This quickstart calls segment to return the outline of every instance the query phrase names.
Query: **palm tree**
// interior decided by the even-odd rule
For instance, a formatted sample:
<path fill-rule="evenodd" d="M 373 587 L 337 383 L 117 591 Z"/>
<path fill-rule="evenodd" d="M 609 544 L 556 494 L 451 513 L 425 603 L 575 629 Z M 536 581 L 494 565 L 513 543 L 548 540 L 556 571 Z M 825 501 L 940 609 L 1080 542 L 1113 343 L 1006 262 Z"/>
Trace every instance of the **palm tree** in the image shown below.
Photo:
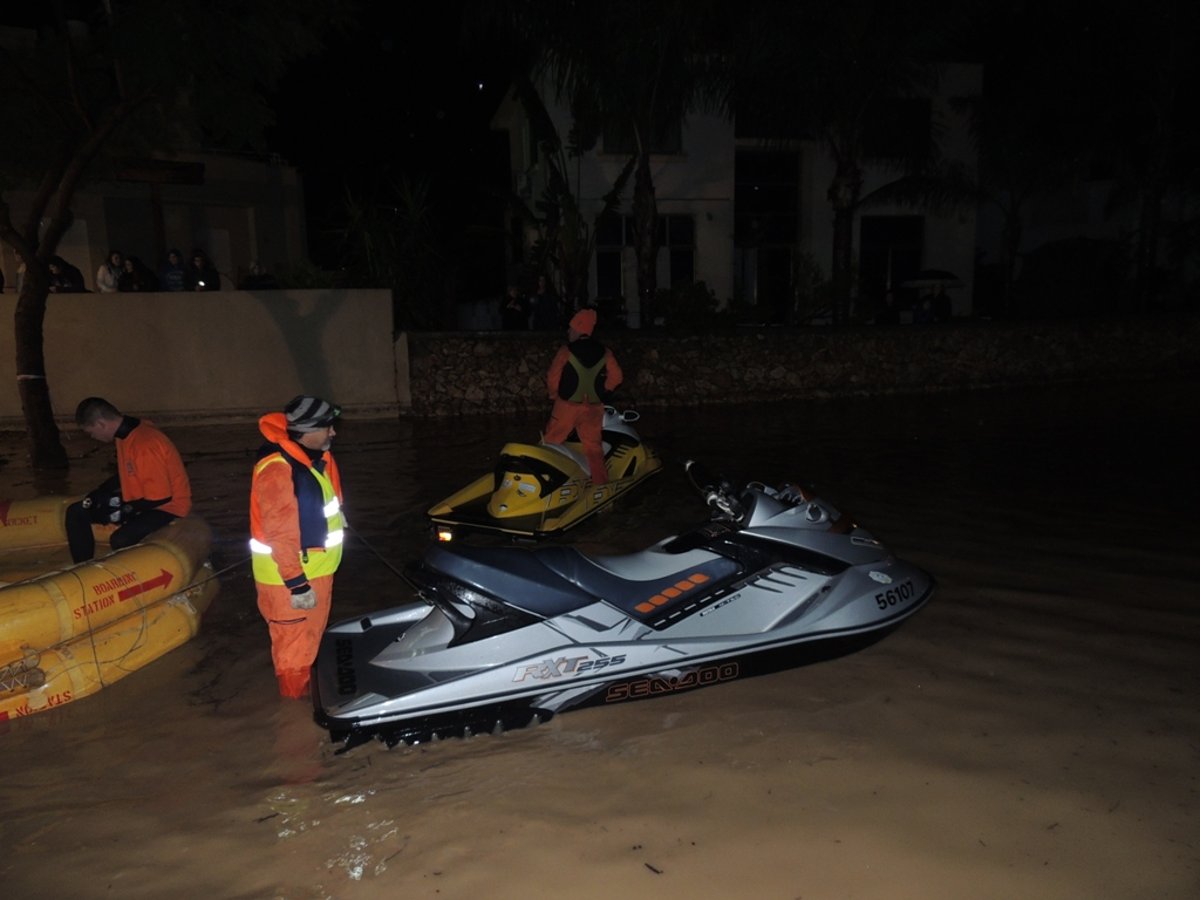
<path fill-rule="evenodd" d="M 837 3 L 801 0 L 793 3 L 764 6 L 745 21 L 736 48 L 737 112 L 762 124 L 765 138 L 791 134 L 819 139 L 834 162 L 834 175 L 825 193 L 833 212 L 833 245 L 831 265 L 834 323 L 847 322 L 852 291 L 854 215 L 863 203 L 863 175 L 869 149 L 869 138 L 891 100 L 922 95 L 935 85 L 938 71 L 933 54 L 949 25 L 937 0 L 882 5 L 868 0 L 841 0 Z M 897 169 L 907 172 L 928 165 L 933 143 L 912 146 L 917 158 L 896 158 Z"/>
<path fill-rule="evenodd" d="M 713 0 L 613 0 L 603 3 L 522 1 L 490 5 L 493 11 L 531 51 L 531 81 L 546 85 L 572 112 L 579 147 L 585 152 L 601 142 L 606 153 L 627 153 L 633 170 L 632 214 L 638 290 L 643 306 L 643 319 L 657 287 L 656 272 L 659 244 L 657 203 L 651 161 L 656 152 L 679 152 L 678 140 L 685 117 L 696 110 L 727 110 L 729 82 L 723 54 L 714 51 L 719 33 L 718 3 Z"/>
<path fill-rule="evenodd" d="M 517 75 L 515 90 L 530 122 L 530 128 L 540 148 L 545 170 L 545 185 L 532 210 L 516 195 L 510 201 L 524 221 L 535 224 L 541 235 L 533 249 L 539 274 L 557 270 L 561 291 L 573 303 L 581 303 L 587 296 L 588 274 L 596 244 L 596 224 L 602 217 L 616 213 L 633 167 L 633 160 L 628 162 L 603 198 L 600 211 L 590 220 L 580 204 L 579 164 L 583 155 L 594 147 L 594 141 L 588 146 L 581 145 L 579 125 L 572 127 L 564 143 L 539 93 L 526 76 Z"/>
<path fill-rule="evenodd" d="M 1200 81 L 1200 8 L 1182 0 L 1165 0 L 1149 15 L 1140 3 L 1104 7 L 1107 15 L 1100 23 L 1105 39 L 1099 50 L 1104 56 L 1103 79 L 1099 85 L 1105 99 L 1101 134 L 1116 145 L 1112 155 L 1116 162 L 1116 189 L 1111 203 L 1130 202 L 1136 205 L 1136 227 L 1133 237 L 1133 266 L 1137 309 L 1144 313 L 1155 303 L 1162 286 L 1164 234 L 1171 222 L 1167 214 L 1167 200 L 1197 190 L 1197 156 L 1200 146 L 1195 125 L 1195 87 Z"/>

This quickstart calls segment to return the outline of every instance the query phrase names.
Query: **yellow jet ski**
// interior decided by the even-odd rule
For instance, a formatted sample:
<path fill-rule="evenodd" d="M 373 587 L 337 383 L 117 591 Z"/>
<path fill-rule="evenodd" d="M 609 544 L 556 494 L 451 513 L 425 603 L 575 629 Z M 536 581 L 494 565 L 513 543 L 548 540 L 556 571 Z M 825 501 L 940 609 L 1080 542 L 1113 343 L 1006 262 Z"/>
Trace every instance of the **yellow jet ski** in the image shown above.
<path fill-rule="evenodd" d="M 606 406 L 601 436 L 610 481 L 604 485 L 593 485 L 581 444 L 575 439 L 562 444 L 505 443 L 496 468 L 432 507 L 427 513 L 440 540 L 451 540 L 458 529 L 504 533 L 519 537 L 538 538 L 566 531 L 605 507 L 635 485 L 661 469 L 662 461 L 641 439 L 631 424 L 641 417 L 633 410 L 621 412 Z"/>

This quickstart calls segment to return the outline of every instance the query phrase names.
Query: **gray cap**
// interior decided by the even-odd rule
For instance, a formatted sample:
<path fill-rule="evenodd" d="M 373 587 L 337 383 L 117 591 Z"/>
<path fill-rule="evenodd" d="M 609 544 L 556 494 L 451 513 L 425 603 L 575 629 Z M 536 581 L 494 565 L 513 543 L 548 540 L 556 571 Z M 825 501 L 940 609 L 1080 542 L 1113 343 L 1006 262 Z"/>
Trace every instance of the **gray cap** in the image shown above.
<path fill-rule="evenodd" d="M 292 399 L 284 409 L 288 430 L 303 433 L 315 431 L 332 425 L 335 418 L 340 414 L 341 408 L 317 397 L 301 395 Z"/>

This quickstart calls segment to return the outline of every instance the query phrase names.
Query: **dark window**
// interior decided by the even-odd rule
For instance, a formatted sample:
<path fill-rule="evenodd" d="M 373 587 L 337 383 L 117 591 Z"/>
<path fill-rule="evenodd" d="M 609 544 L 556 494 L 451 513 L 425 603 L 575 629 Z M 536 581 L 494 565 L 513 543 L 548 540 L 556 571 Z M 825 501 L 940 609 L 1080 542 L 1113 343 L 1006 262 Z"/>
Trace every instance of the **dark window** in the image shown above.
<path fill-rule="evenodd" d="M 691 284 L 694 280 L 694 221 L 691 216 L 681 215 L 660 216 L 659 221 L 664 233 L 663 245 L 667 247 L 669 256 L 669 282 L 672 287 L 681 284 Z"/>
<path fill-rule="evenodd" d="M 621 252 L 623 247 L 632 247 L 634 242 L 633 216 L 618 216 L 601 217 L 597 227 L 597 297 L 622 296 L 621 273 Z M 694 282 L 695 264 L 695 223 L 691 215 L 658 215 L 657 223 L 658 246 L 668 252 L 670 285 Z"/>
<path fill-rule="evenodd" d="M 694 281 L 694 249 L 680 249 L 672 248 L 669 253 L 670 271 L 670 282 L 672 287 L 683 284 L 688 285 Z"/>
<path fill-rule="evenodd" d="M 796 152 L 774 151 L 737 150 L 735 164 L 735 246 L 794 245 L 798 238 L 799 184 L 799 160 Z"/>
<path fill-rule="evenodd" d="M 596 255 L 597 279 L 597 297 L 619 297 L 623 295 L 621 280 L 621 249 L 598 249 Z"/>
<path fill-rule="evenodd" d="M 596 292 L 598 297 L 622 297 L 622 249 L 627 239 L 627 218 L 614 213 L 610 213 L 600 217 L 597 223 L 596 236 L 597 249 L 596 254 L 597 285 Z"/>
<path fill-rule="evenodd" d="M 863 309 L 869 313 L 883 304 L 886 295 L 890 290 L 899 308 L 909 308 L 917 296 L 911 288 L 902 288 L 903 283 L 914 277 L 921 267 L 924 242 L 924 218 L 920 216 L 862 216 L 860 220 L 859 286 L 858 293 Z"/>
<path fill-rule="evenodd" d="M 597 223 L 596 238 L 598 246 L 621 246 L 623 242 L 623 220 L 621 216 L 611 213 L 600 217 Z"/>

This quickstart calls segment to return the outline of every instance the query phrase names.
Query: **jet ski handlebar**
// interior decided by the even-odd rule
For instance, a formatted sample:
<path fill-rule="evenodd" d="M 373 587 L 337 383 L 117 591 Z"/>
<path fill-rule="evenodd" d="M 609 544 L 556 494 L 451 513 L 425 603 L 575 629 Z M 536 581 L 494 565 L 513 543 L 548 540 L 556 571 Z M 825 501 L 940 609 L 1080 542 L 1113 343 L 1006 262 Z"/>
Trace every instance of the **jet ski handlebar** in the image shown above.
<path fill-rule="evenodd" d="M 743 521 L 747 511 L 745 505 L 738 499 L 737 490 L 731 481 L 726 477 L 713 473 L 701 464 L 689 459 L 685 464 L 685 470 L 692 484 L 704 497 L 706 503 L 713 511 L 717 518 L 727 519 L 736 523 Z"/>

